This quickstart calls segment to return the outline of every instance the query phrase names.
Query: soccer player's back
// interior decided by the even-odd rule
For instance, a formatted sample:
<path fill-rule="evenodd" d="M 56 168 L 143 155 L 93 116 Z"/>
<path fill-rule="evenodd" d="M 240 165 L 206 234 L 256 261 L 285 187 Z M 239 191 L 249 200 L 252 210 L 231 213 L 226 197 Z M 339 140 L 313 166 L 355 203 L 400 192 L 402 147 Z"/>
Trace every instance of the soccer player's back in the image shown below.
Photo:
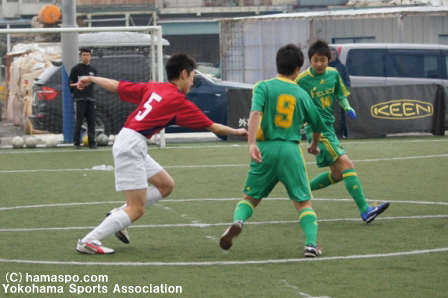
<path fill-rule="evenodd" d="M 310 109 L 311 102 L 309 97 L 303 89 L 298 87 L 292 80 L 282 77 L 277 77 L 270 80 L 259 82 L 255 88 L 255 92 L 263 92 L 265 98 L 262 102 L 263 106 L 263 116 L 261 120 L 260 127 L 257 138 L 257 140 L 272 140 L 295 141 L 297 142 L 301 140 L 301 134 L 300 130 L 303 123 L 307 121 L 311 116 L 310 123 L 319 115 L 313 113 L 315 108 Z M 259 95 L 254 94 L 254 97 Z"/>

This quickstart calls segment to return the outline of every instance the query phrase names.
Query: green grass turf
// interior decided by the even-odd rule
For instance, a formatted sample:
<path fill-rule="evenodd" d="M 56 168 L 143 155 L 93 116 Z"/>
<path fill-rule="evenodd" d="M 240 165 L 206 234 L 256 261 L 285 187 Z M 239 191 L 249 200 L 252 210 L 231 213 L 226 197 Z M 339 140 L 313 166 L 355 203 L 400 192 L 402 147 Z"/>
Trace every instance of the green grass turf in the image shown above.
<path fill-rule="evenodd" d="M 115 192 L 113 172 L 91 170 L 95 165 L 114 165 L 110 148 L 76 151 L 71 148 L 0 149 L 0 175 L 1 193 L 0 216 L 0 297 L 36 296 L 40 294 L 5 294 L 6 274 L 13 272 L 34 275 L 107 275 L 108 281 L 76 283 L 22 281 L 21 286 L 61 286 L 64 294 L 54 294 L 60 297 L 80 296 L 70 292 L 74 289 L 93 291 L 93 286 L 100 285 L 107 293 L 91 293 L 90 297 L 119 297 L 127 294 L 113 293 L 115 286 L 181 286 L 183 297 L 447 297 L 448 289 L 448 224 L 448 204 L 446 177 L 448 173 L 448 137 L 348 140 L 342 143 L 354 163 L 369 202 L 391 201 L 391 207 L 370 225 L 364 224 L 354 203 L 341 183 L 315 192 L 313 204 L 319 219 L 318 243 L 325 249 L 323 257 L 310 260 L 303 259 L 303 234 L 297 222 L 298 216 L 282 185 L 278 185 L 270 196 L 259 205 L 230 251 L 224 252 L 218 246 L 219 237 L 232 220 L 235 205 L 241 197 L 249 160 L 247 146 L 243 143 L 213 143 L 169 144 L 167 149 L 150 148 L 149 154 L 165 167 L 176 181 L 176 188 L 172 195 L 151 208 L 130 228 L 131 244 L 123 244 L 112 236 L 102 242 L 117 251 L 114 255 L 82 255 L 75 251 L 75 242 L 102 221 L 107 211 L 123 204 L 123 194 Z M 313 157 L 305 154 L 310 179 L 324 170 L 316 167 Z M 135 293 L 126 296 L 143 296 Z"/>

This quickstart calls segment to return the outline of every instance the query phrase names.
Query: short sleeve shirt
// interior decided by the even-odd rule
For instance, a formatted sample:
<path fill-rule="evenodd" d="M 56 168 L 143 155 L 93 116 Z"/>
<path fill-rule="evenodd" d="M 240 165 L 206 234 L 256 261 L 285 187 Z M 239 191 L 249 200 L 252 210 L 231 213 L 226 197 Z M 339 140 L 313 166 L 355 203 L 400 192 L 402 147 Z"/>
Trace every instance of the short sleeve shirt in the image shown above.
<path fill-rule="evenodd" d="M 201 130 L 211 126 L 214 124 L 195 104 L 188 100 L 186 96 L 180 92 L 175 84 L 171 83 L 158 83 L 154 82 L 144 83 L 136 83 L 120 81 L 118 87 L 118 93 L 121 100 L 127 102 L 138 104 L 138 106 L 129 116 L 125 123 L 124 127 L 134 130 L 144 135 L 149 139 L 164 128 L 171 125 L 177 125 L 188 128 L 197 130 Z"/>

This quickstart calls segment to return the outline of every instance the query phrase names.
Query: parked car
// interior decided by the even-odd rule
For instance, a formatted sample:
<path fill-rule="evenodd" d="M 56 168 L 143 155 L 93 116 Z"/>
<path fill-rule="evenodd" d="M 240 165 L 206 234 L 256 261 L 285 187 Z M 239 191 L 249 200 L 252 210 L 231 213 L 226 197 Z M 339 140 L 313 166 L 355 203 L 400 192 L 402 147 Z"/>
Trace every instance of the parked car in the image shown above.
<path fill-rule="evenodd" d="M 61 60 L 55 60 L 53 65 L 36 78 L 33 85 L 34 99 L 32 106 L 32 113 L 29 117 L 35 129 L 47 131 L 54 133 L 63 133 L 63 112 L 62 93 Z M 199 107 L 212 121 L 223 124 L 227 124 L 227 92 L 229 88 L 252 89 L 253 85 L 221 81 L 212 78 L 196 71 L 193 85 L 187 97 Z M 97 70 L 99 76 L 120 80 L 121 79 L 138 82 L 150 81 L 151 67 L 149 58 L 143 55 L 134 54 L 130 55 L 116 55 L 97 57 L 92 57 L 91 63 Z M 104 133 L 108 135 L 117 134 L 124 124 L 129 114 L 136 108 L 135 104 L 120 101 L 118 95 L 95 85 L 97 115 L 96 124 L 96 134 Z M 175 132 L 191 132 L 192 130 L 175 126 L 171 126 L 166 129 L 166 133 Z"/>
<path fill-rule="evenodd" d="M 419 84 L 439 84 L 444 86 L 448 89 L 448 45 L 426 44 L 398 44 L 370 43 L 354 43 L 350 44 L 335 44 L 329 45 L 338 51 L 340 61 L 347 66 L 349 73 L 352 87 L 373 86 L 381 86 Z M 445 123 L 446 129 L 448 129 L 448 112 Z"/>
<path fill-rule="evenodd" d="M 330 45 L 339 52 L 339 58 L 347 67 L 349 71 L 352 86 L 382 86 L 412 84 L 418 84 L 435 83 L 443 85 L 448 88 L 448 45 L 426 44 L 395 44 L 373 43 L 355 43 L 351 44 L 336 44 Z"/>

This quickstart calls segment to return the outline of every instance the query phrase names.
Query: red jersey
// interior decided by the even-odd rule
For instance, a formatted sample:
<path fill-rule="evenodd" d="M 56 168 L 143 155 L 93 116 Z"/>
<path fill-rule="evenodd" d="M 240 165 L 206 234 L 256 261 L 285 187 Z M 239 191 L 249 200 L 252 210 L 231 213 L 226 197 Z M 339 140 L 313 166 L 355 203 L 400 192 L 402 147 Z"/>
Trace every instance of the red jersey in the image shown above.
<path fill-rule="evenodd" d="M 120 81 L 117 90 L 121 100 L 127 102 L 138 104 L 138 108 L 130 114 L 124 126 L 125 127 L 137 131 L 149 139 L 164 128 L 171 125 L 177 125 L 192 129 L 200 130 L 211 126 L 215 123 L 209 119 L 197 106 L 187 99 L 187 97 L 179 91 L 176 85 L 172 83 L 158 83 L 154 82 L 144 83 L 136 83 Z"/>

